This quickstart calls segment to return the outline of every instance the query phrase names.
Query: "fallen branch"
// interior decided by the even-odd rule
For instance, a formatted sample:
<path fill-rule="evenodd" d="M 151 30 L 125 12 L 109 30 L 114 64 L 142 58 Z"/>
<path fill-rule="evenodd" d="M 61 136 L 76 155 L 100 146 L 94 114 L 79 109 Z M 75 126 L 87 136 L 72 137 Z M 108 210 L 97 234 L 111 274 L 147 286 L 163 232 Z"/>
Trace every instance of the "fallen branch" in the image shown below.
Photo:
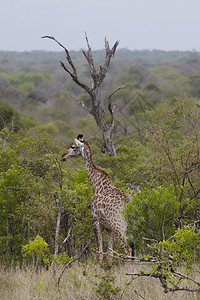
<path fill-rule="evenodd" d="M 188 277 L 188 276 L 176 271 L 173 271 L 174 274 L 180 276 L 180 278 L 189 280 L 193 282 L 199 286 L 200 286 L 200 282 L 198 282 L 192 278 L 190 277 Z"/>
<path fill-rule="evenodd" d="M 126 256 L 122 254 L 118 254 L 117 252 L 117 255 L 113 255 L 108 253 L 106 253 L 93 249 L 94 252 L 95 250 L 95 252 L 103 255 L 104 256 L 110 256 L 117 259 L 124 260 L 124 261 L 128 259 L 135 258 L 131 256 Z M 109 249 L 113 251 L 111 252 L 115 252 L 111 249 Z"/>
<path fill-rule="evenodd" d="M 106 253 L 93 249 L 96 253 L 102 254 L 104 256 L 110 256 L 116 259 L 127 261 L 128 260 L 132 260 L 131 262 L 132 264 L 143 265 L 150 265 L 154 264 L 163 265 L 171 265 L 171 261 L 159 261 L 154 258 L 150 261 L 143 258 L 140 258 L 132 256 L 125 256 L 124 254 L 120 254 L 113 250 L 114 249 L 108 248 L 108 250 L 111 250 L 115 255 L 107 253 Z"/>
<path fill-rule="evenodd" d="M 174 287 L 169 287 L 168 284 L 166 275 L 165 275 L 157 269 L 158 273 L 155 272 L 147 273 L 142 272 L 138 273 L 125 273 L 125 275 L 133 276 L 142 277 L 150 277 L 157 278 L 160 280 L 161 284 L 164 289 L 164 293 L 179 291 L 185 291 L 194 293 L 195 292 L 200 292 L 200 283 L 186 275 L 180 273 L 175 271 L 173 271 L 173 274 L 176 274 L 176 276 L 178 279 L 178 283 L 173 286 Z M 178 284 L 182 279 L 186 279 L 190 281 L 191 281 L 199 286 L 199 288 L 192 288 L 181 286 L 183 287 L 178 286 Z"/>

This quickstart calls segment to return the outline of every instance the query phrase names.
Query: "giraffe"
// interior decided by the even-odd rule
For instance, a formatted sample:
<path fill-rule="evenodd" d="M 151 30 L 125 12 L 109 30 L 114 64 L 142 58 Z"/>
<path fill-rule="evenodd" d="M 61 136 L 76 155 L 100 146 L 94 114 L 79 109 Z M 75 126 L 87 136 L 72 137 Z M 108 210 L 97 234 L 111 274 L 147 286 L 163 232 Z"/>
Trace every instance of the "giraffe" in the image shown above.
<path fill-rule="evenodd" d="M 87 141 L 84 141 L 82 134 L 79 134 L 72 144 L 68 147 L 61 157 L 61 161 L 64 161 L 69 158 L 78 156 L 82 155 L 85 161 L 86 165 L 87 172 L 92 185 L 94 189 L 94 197 L 91 206 L 91 211 L 93 227 L 97 242 L 97 259 L 101 265 L 103 258 L 102 251 L 103 253 L 103 232 L 105 228 L 108 234 L 108 261 L 112 263 L 113 255 L 112 249 L 113 247 L 113 239 L 115 235 L 119 242 L 126 256 L 127 255 L 133 255 L 133 243 L 132 248 L 126 249 L 127 238 L 125 233 L 127 225 L 121 213 L 123 209 L 123 205 L 131 200 L 131 196 L 125 192 L 115 187 L 110 178 L 108 174 L 100 167 L 95 165 L 92 160 L 92 152 L 90 147 Z"/>

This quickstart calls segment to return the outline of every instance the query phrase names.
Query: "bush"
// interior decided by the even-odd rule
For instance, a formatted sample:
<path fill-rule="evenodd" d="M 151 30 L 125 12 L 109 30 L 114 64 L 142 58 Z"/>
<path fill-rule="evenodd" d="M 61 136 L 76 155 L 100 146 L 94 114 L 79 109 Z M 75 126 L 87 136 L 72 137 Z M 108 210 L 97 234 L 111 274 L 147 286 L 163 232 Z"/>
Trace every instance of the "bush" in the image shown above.
<path fill-rule="evenodd" d="M 173 186 L 168 186 L 166 187 L 159 187 L 156 189 L 144 189 L 140 195 L 133 195 L 132 201 L 126 204 L 123 213 L 128 224 L 128 228 L 127 232 L 129 236 L 132 236 L 136 247 L 139 250 L 146 250 L 146 243 L 144 237 L 149 239 L 148 244 L 151 239 L 153 240 L 160 241 L 167 239 L 175 232 L 175 222 L 178 216 L 179 210 L 179 202 L 177 197 L 176 192 Z"/>
<path fill-rule="evenodd" d="M 172 257 L 174 262 L 179 263 L 177 264 L 182 264 L 187 267 L 191 267 L 192 264 L 196 263 L 199 258 L 200 252 L 200 232 L 199 228 L 198 230 L 190 226 L 185 226 L 182 228 L 177 229 L 174 235 L 170 240 L 161 242 L 160 241 L 159 246 L 161 250 L 161 254 L 164 254 L 164 256 L 168 256 L 166 258 Z M 163 251 L 164 248 L 164 253 Z"/>
<path fill-rule="evenodd" d="M 24 246 L 22 246 L 22 253 L 24 257 L 30 257 L 31 255 L 33 262 L 34 266 L 38 267 L 39 264 L 43 263 L 47 265 L 49 264 L 49 261 L 47 257 L 47 253 L 49 249 L 49 247 L 47 243 L 43 240 L 43 238 L 38 235 L 33 241 L 29 241 L 29 243 Z"/>

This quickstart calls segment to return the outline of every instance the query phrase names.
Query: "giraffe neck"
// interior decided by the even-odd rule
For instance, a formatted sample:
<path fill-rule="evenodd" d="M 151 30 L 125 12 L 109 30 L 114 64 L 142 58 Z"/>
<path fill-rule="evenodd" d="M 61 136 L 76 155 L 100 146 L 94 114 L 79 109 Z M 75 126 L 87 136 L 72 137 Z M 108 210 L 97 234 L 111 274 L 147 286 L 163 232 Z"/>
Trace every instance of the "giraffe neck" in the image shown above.
<path fill-rule="evenodd" d="M 88 143 L 86 142 L 85 141 L 84 154 L 84 158 L 86 163 L 86 167 L 89 178 L 94 188 L 96 193 L 100 192 L 100 193 L 113 186 L 113 184 L 109 176 L 104 170 L 99 167 L 94 165 L 92 161 L 92 154 L 91 149 Z"/>

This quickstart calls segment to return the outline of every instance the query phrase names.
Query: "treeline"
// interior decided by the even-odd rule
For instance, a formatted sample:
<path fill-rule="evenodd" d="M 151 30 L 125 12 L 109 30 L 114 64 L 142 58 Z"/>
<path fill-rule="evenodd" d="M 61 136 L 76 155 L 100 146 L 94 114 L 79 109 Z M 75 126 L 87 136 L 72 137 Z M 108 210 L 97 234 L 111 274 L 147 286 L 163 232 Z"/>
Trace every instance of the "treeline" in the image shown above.
<path fill-rule="evenodd" d="M 57 123 L 56 127 L 59 132 L 66 123 L 75 131 L 80 127 L 80 123 L 89 123 L 86 112 L 82 108 L 82 100 L 88 108 L 90 105 L 90 100 L 80 87 L 76 85 L 60 66 L 59 60 L 66 62 L 65 56 L 63 52 L 52 52 L 38 51 L 18 53 L 14 52 L 0 51 L 0 99 L 16 107 L 20 112 L 31 117 L 40 122 L 50 122 Z M 155 50 L 151 51 L 131 51 L 124 49 L 117 51 L 114 59 L 111 64 L 102 92 L 105 97 L 120 86 L 125 85 L 126 87 L 120 94 L 116 94 L 116 118 L 118 122 L 116 122 L 117 130 L 122 134 L 132 131 L 133 126 L 139 125 L 134 120 L 133 125 L 123 123 L 125 119 L 137 119 L 141 112 L 153 107 L 162 101 L 165 96 L 172 97 L 182 92 L 189 96 L 195 97 L 199 97 L 200 75 L 199 69 L 200 65 L 200 54 L 197 52 L 182 52 L 176 51 L 168 52 Z M 72 51 L 71 56 L 80 74 L 80 78 L 88 84 L 91 82 L 88 65 L 81 51 L 79 52 Z M 102 63 L 104 56 L 104 50 L 100 51 L 94 51 L 94 57 L 97 67 Z M 75 116 L 72 121 L 71 116 Z"/>
<path fill-rule="evenodd" d="M 65 61 L 65 55 L 61 53 L 40 51 L 23 53 L 11 52 L 0 52 L 0 219 L 0 242 L 1 262 L 7 264 L 14 262 L 22 262 L 22 247 L 39 235 L 49 244 L 49 255 L 54 253 L 57 206 L 53 193 L 58 192 L 61 208 L 61 223 L 59 235 L 60 246 L 70 231 L 70 236 L 62 248 L 61 253 L 71 257 L 79 253 L 93 233 L 90 211 L 87 206 L 92 202 L 93 190 L 88 178 L 82 157 L 60 164 L 60 155 L 79 133 L 83 133 L 93 149 L 94 161 L 108 172 L 116 186 L 127 191 L 133 195 L 133 201 L 127 209 L 126 216 L 129 223 L 129 233 L 135 237 L 136 248 L 139 253 L 147 251 L 147 242 L 143 237 L 160 242 L 167 239 L 174 234 L 177 229 L 189 224 L 198 224 L 200 217 L 200 179 L 199 175 L 200 165 L 200 107 L 199 103 L 200 83 L 200 52 L 131 51 L 124 49 L 117 51 L 116 56 L 112 62 L 102 90 L 107 105 L 106 99 L 117 87 L 126 86 L 112 97 L 112 102 L 116 104 L 115 115 L 115 132 L 114 141 L 118 157 L 108 157 L 106 153 L 102 153 L 103 143 L 99 130 L 92 117 L 82 107 L 82 100 L 86 107 L 90 107 L 90 99 L 80 88 L 75 85 L 59 65 L 59 60 Z M 91 81 L 88 66 L 81 52 L 71 52 L 72 57 L 83 81 L 89 84 Z M 101 64 L 104 51 L 93 52 L 97 67 Z M 143 193 L 137 195 L 138 186 Z M 91 246 L 95 245 L 95 240 Z"/>

